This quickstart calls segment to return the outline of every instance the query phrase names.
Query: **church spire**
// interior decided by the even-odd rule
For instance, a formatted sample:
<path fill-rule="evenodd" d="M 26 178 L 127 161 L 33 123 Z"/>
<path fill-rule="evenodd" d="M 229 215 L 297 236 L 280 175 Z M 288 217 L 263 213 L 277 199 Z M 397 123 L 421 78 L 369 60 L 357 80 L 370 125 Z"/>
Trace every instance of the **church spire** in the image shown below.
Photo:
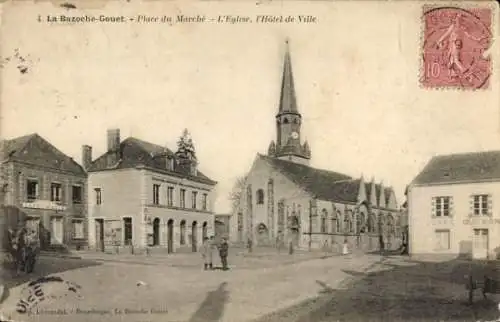
<path fill-rule="evenodd" d="M 287 112 L 298 113 L 296 99 L 294 84 L 292 69 L 290 53 L 289 47 L 289 43 L 288 38 L 285 42 L 286 46 L 283 69 L 281 89 L 280 98 L 279 109 L 279 113 L 285 113 Z"/>

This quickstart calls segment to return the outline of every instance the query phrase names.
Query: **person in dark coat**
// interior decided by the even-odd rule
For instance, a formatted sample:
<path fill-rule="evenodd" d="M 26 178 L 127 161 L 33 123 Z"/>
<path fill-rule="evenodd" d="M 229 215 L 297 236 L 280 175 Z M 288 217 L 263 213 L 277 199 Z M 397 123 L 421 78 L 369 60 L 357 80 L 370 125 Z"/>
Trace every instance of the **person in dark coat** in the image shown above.
<path fill-rule="evenodd" d="M 221 259 L 222 267 L 223 270 L 227 270 L 228 268 L 227 264 L 228 250 L 229 247 L 227 242 L 226 238 L 222 238 L 222 240 L 219 249 L 219 254 Z"/>

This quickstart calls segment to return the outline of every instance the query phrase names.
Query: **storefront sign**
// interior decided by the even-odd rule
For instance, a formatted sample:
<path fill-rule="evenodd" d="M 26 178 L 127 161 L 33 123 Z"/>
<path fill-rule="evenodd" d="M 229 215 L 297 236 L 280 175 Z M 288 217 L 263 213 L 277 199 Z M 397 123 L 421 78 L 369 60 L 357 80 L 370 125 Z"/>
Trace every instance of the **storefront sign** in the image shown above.
<path fill-rule="evenodd" d="M 467 219 L 463 220 L 463 224 L 466 225 L 475 225 L 479 224 L 486 225 L 496 224 L 500 224 L 500 219 L 488 219 L 475 218 L 471 219 Z"/>
<path fill-rule="evenodd" d="M 48 210 L 65 211 L 66 207 L 55 202 L 46 200 L 35 200 L 37 201 L 30 202 L 26 202 L 22 203 L 22 207 L 26 208 L 37 209 L 44 209 Z"/>

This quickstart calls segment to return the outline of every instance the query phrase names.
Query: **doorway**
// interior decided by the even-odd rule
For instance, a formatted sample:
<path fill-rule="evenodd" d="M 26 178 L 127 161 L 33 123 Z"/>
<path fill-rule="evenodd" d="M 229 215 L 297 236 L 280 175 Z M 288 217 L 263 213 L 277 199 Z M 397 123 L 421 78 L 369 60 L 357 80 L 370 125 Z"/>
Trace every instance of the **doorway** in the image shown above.
<path fill-rule="evenodd" d="M 169 219 L 167 223 L 167 252 L 169 253 L 173 253 L 173 244 L 174 222 L 172 219 Z"/>
<path fill-rule="evenodd" d="M 62 244 L 63 242 L 63 218 L 61 217 L 52 217 L 51 220 L 51 244 Z"/>
<path fill-rule="evenodd" d="M 96 249 L 99 251 L 104 252 L 104 220 L 102 219 L 95 219 L 95 227 L 96 235 L 95 233 L 96 243 Z"/>
<path fill-rule="evenodd" d="M 192 224 L 191 241 L 192 246 L 192 250 L 193 252 L 197 252 L 197 223 L 195 220 Z"/>
<path fill-rule="evenodd" d="M 153 246 L 158 246 L 160 243 L 160 220 L 159 218 L 155 218 L 153 222 Z"/>
<path fill-rule="evenodd" d="M 488 257 L 489 238 L 488 229 L 474 229 L 473 242 L 473 258 L 476 259 L 487 259 Z"/>
<path fill-rule="evenodd" d="M 202 237 L 203 241 L 208 237 L 207 222 L 203 222 L 202 231 Z"/>

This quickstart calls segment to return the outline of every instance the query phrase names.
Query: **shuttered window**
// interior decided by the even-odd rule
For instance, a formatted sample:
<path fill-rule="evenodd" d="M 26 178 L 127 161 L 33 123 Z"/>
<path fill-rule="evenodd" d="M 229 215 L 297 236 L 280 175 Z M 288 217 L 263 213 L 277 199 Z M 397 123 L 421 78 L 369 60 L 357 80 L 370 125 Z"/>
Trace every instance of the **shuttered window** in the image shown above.
<path fill-rule="evenodd" d="M 449 217 L 452 215 L 453 203 L 453 198 L 448 196 L 439 196 L 441 197 L 436 197 L 432 198 L 432 216 L 435 217 Z"/>
<path fill-rule="evenodd" d="M 483 194 L 479 195 L 473 195 L 470 200 L 471 214 L 475 216 L 491 216 L 492 214 L 492 200 L 491 195 L 486 194 Z"/>
<path fill-rule="evenodd" d="M 436 230 L 435 233 L 435 250 L 446 250 L 450 249 L 450 231 L 448 230 Z"/>

